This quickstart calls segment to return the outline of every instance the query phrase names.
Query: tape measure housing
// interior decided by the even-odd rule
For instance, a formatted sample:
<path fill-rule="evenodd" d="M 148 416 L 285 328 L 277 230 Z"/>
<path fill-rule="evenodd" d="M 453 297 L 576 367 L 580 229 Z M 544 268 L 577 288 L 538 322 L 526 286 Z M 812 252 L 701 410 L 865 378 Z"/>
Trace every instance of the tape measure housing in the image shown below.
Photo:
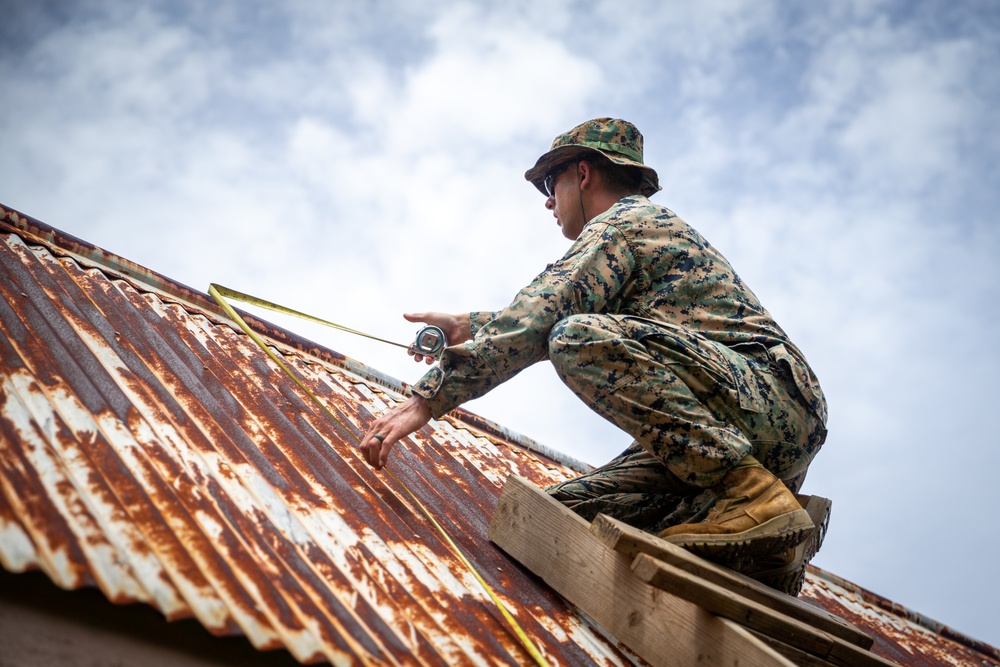
<path fill-rule="evenodd" d="M 413 349 L 416 353 L 433 358 L 438 358 L 448 345 L 446 335 L 441 328 L 433 325 L 428 325 L 423 327 L 417 332 L 415 341 L 413 345 Z"/>

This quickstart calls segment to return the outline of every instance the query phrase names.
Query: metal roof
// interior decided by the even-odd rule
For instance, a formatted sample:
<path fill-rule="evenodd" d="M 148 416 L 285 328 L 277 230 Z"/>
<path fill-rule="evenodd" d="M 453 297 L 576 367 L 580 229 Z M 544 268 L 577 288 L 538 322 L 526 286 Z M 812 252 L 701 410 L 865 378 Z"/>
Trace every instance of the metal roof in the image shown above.
<path fill-rule="evenodd" d="M 258 649 L 286 648 L 302 662 L 327 660 L 336 664 L 526 664 L 530 661 L 482 589 L 392 479 L 370 469 L 351 444 L 377 415 L 403 398 L 404 385 L 372 369 L 247 314 L 246 318 L 345 424 L 331 423 L 248 337 L 237 330 L 209 297 L 11 210 L 0 207 L 0 562 L 13 573 L 38 568 L 66 589 L 95 585 L 114 603 L 145 602 L 172 619 L 194 616 L 215 635 L 244 634 Z M 486 529 L 506 474 L 515 473 L 542 485 L 566 479 L 585 466 L 459 409 L 427 426 L 394 450 L 393 470 L 443 525 L 550 660 L 561 665 L 634 665 L 638 659 L 487 541 Z M 805 595 L 836 612 L 893 626 L 866 624 L 889 649 L 932 646 L 948 657 L 970 647 L 931 631 L 911 640 L 909 621 L 877 605 L 866 607 L 820 571 L 810 570 Z M 900 662 L 904 664 L 1000 664 L 996 662 Z M 990 646 L 974 654 L 986 659 Z"/>
<path fill-rule="evenodd" d="M 247 337 L 222 320 L 205 298 L 188 300 L 182 289 L 170 294 L 58 245 L 8 228 L 0 244 L 0 363 L 3 373 L 0 407 L 0 560 L 12 572 L 38 567 L 64 589 L 96 584 L 113 603 L 147 602 L 171 619 L 193 615 L 214 634 L 244 633 L 257 648 L 286 647 L 298 660 L 398 664 L 518 664 L 527 658 L 484 592 L 393 480 L 371 470 L 349 443 L 353 439 L 321 413 Z M 573 474 L 565 465 L 462 422 L 462 415 L 436 422 L 394 452 L 394 472 L 422 500 L 507 603 L 544 652 L 564 664 L 632 664 L 630 659 L 554 594 L 537 585 L 485 539 L 486 527 L 504 477 L 511 471 L 544 484 Z M 313 356 L 272 335 L 271 340 L 304 380 L 356 434 L 402 394 L 346 368 L 335 355 Z"/>
<path fill-rule="evenodd" d="M 896 663 L 910 667 L 1000 667 L 1000 650 L 971 638 L 940 623 L 821 569 L 809 566 L 801 597 L 843 618 L 874 638 L 872 651 Z"/>

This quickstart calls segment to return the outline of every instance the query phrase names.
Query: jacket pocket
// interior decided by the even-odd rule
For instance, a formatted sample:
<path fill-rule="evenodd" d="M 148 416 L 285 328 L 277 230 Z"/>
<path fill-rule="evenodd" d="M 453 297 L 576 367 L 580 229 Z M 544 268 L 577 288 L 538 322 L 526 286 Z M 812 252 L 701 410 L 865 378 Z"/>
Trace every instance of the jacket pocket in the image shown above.
<path fill-rule="evenodd" d="M 748 412 L 760 413 L 765 410 L 765 402 L 761 394 L 752 369 L 747 361 L 747 359 L 737 352 L 732 351 L 725 356 L 734 379 L 735 387 L 738 393 L 740 407 Z"/>
<path fill-rule="evenodd" d="M 783 343 L 773 347 L 769 351 L 775 362 L 786 365 L 792 375 L 794 382 L 805 402 L 824 424 L 826 423 L 826 403 L 817 381 L 812 376 L 808 369 L 799 359 L 792 355 Z"/>

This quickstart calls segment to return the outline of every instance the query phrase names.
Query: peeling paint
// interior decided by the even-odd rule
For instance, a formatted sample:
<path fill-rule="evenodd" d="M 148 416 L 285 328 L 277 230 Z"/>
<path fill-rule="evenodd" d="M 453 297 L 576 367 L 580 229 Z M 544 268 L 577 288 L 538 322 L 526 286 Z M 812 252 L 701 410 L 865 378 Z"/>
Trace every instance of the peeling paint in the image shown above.
<path fill-rule="evenodd" d="M 36 551 L 27 534 L 7 506 L 2 493 L 0 493 L 0 544 L 4 545 L 0 552 L 0 563 L 6 570 L 17 573 L 24 572 L 39 567 Z"/>
<path fill-rule="evenodd" d="M 876 639 L 872 651 L 900 665 L 916 667 L 964 667 L 972 665 L 983 667 L 1000 667 L 1000 650 L 964 636 L 884 598 L 817 568 L 809 567 L 801 597 L 815 603 L 838 616 L 847 620 Z"/>

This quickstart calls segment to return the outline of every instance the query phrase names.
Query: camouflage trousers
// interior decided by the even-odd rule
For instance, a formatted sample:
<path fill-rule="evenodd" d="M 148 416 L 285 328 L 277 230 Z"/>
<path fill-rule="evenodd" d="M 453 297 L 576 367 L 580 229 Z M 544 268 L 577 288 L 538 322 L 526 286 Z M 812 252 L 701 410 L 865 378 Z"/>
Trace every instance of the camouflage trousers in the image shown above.
<path fill-rule="evenodd" d="M 746 346 L 740 352 L 682 328 L 624 315 L 576 315 L 556 324 L 549 337 L 549 357 L 563 381 L 591 408 L 636 439 L 633 444 L 611 462 L 577 478 L 548 488 L 547 492 L 589 520 L 603 512 L 636 526 L 656 531 L 675 524 L 698 519 L 716 500 L 711 488 L 746 455 L 751 454 L 795 492 L 800 487 L 810 462 L 823 444 L 827 429 L 800 393 L 787 362 L 776 362 L 761 344 Z"/>

